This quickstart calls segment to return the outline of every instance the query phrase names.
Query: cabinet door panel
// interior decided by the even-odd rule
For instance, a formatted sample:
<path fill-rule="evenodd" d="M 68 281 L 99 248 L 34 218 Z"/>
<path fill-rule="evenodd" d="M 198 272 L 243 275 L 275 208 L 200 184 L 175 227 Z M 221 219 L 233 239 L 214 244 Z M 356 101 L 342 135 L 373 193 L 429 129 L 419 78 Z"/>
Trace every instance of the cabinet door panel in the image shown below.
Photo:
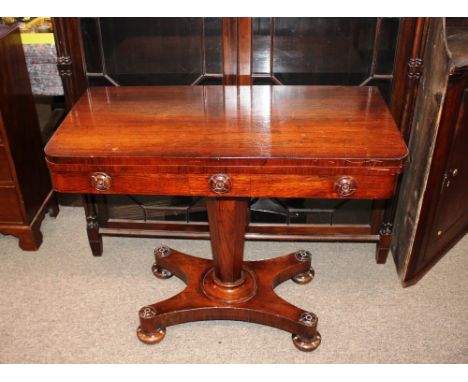
<path fill-rule="evenodd" d="M 468 89 L 465 89 L 463 95 L 461 104 L 459 110 L 453 139 L 442 186 L 440 200 L 437 209 L 435 222 L 432 229 L 432 237 L 434 241 L 434 245 L 429 247 L 428 254 L 441 250 L 452 242 L 468 224 L 468 204 L 467 200 L 468 180 L 468 156 L 466 153 L 466 149 L 468 141 Z"/>

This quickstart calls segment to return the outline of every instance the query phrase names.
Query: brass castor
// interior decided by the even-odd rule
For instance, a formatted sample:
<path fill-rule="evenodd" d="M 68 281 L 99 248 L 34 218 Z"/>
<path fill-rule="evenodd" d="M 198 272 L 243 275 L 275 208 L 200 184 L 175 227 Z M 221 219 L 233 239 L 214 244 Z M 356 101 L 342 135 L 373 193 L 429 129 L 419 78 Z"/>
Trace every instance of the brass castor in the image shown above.
<path fill-rule="evenodd" d="M 310 268 L 310 270 L 306 272 L 295 275 L 297 276 L 292 277 L 292 279 L 295 283 L 303 285 L 304 284 L 306 284 L 313 280 L 315 273 L 313 268 Z"/>
<path fill-rule="evenodd" d="M 173 274 L 167 270 L 163 268 L 159 267 L 155 262 L 152 267 L 152 271 L 154 276 L 160 279 L 167 279 L 173 276 Z"/>
<path fill-rule="evenodd" d="M 146 344 L 156 344 L 162 341 L 162 340 L 165 336 L 166 330 L 165 328 L 162 328 L 155 332 L 150 334 L 148 334 L 142 331 L 141 327 L 139 326 L 136 333 L 139 340 Z"/>
<path fill-rule="evenodd" d="M 316 335 L 315 337 L 311 339 L 303 337 L 299 335 L 293 334 L 292 337 L 293 342 L 297 349 L 298 349 L 305 352 L 309 352 L 314 350 L 320 345 L 321 341 L 321 337 L 320 333 L 316 330 Z"/>

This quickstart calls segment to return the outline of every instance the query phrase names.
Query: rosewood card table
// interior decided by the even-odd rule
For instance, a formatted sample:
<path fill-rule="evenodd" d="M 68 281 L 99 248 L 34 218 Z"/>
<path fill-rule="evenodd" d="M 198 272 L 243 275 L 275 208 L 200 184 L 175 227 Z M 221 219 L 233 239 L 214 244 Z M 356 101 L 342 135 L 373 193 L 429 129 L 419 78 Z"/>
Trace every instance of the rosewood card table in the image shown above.
<path fill-rule="evenodd" d="M 239 320 L 268 325 L 290 332 L 297 348 L 304 351 L 314 350 L 321 342 L 315 314 L 292 305 L 279 297 L 272 289 L 289 278 L 304 285 L 313 278 L 310 252 L 302 250 L 281 257 L 259 261 L 244 261 L 244 237 L 248 219 L 248 198 L 263 197 L 387 199 L 394 193 L 397 175 L 401 172 L 407 153 L 407 149 L 377 87 L 290 86 L 179 86 L 175 87 L 128 87 L 88 89 L 75 105 L 47 145 L 45 151 L 55 190 L 67 193 L 181 195 L 206 197 L 213 260 L 197 258 L 164 246 L 156 249 L 153 273 L 163 279 L 175 275 L 187 284 L 183 291 L 170 299 L 143 307 L 139 313 L 140 325 L 137 331 L 138 339 L 149 344 L 160 342 L 168 326 L 199 320 Z"/>

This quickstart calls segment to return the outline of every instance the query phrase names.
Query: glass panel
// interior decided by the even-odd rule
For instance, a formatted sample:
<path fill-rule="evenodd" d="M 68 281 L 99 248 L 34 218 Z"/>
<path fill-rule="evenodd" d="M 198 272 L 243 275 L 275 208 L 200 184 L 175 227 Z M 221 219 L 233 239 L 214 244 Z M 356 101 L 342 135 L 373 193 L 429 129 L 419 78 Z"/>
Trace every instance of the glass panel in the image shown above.
<path fill-rule="evenodd" d="M 466 17 L 445 17 L 447 28 L 464 28 L 468 27 L 468 18 Z"/>
<path fill-rule="evenodd" d="M 253 85 L 274 85 L 276 84 L 271 77 L 253 77 L 252 79 Z"/>
<path fill-rule="evenodd" d="M 369 224 L 370 220 L 372 201 L 368 200 L 330 200 L 308 199 L 285 199 L 281 201 L 287 206 L 289 215 L 288 220 L 290 224 L 321 224 L 328 225 L 351 224 L 358 224 L 362 225 Z"/>
<path fill-rule="evenodd" d="M 288 211 L 286 206 L 277 199 L 262 198 L 252 200 L 250 207 L 250 221 L 253 223 L 286 223 L 287 221 Z"/>
<path fill-rule="evenodd" d="M 380 43 L 378 54 L 377 64 L 376 69 L 376 73 L 381 74 L 392 74 L 393 72 L 394 61 L 395 57 L 397 40 L 399 25 L 399 18 L 383 18 L 381 26 Z"/>
<path fill-rule="evenodd" d="M 103 76 L 96 77 L 94 76 L 88 76 L 88 85 L 91 86 L 114 86 L 114 84 L 112 83 L 107 79 Z"/>
<path fill-rule="evenodd" d="M 253 18 L 253 84 L 274 84 L 279 82 L 286 84 L 356 85 L 364 84 L 378 86 L 387 102 L 390 98 L 391 86 L 391 77 L 364 82 L 370 79 L 372 63 L 375 58 L 375 74 L 392 76 L 400 19 L 396 18 L 383 18 L 378 39 L 378 52 L 373 52 L 378 18 Z M 273 77 L 268 74 L 273 54 Z M 273 53 L 270 51 L 273 37 Z M 275 31 L 271 37 L 271 28 Z"/>
<path fill-rule="evenodd" d="M 319 224 L 326 225 L 349 224 L 369 224 L 370 219 L 372 200 L 344 200 L 296 199 L 281 199 L 259 198 L 251 200 L 250 207 L 250 223 L 303 224 Z M 191 223 L 208 221 L 205 198 L 185 197 L 126 195 L 107 195 L 108 218 L 112 219 L 154 222 L 168 222 Z"/>
<path fill-rule="evenodd" d="M 252 23 L 252 67 L 253 73 L 270 73 L 271 42 L 271 18 L 253 18 Z"/>
<path fill-rule="evenodd" d="M 204 28 L 205 34 L 204 38 L 205 48 L 205 61 L 206 73 L 215 73 L 222 74 L 222 68 L 222 23 L 221 18 L 204 18 Z"/>
<path fill-rule="evenodd" d="M 199 198 L 185 197 L 157 196 L 143 196 L 139 195 L 135 196 L 123 195 L 111 195 L 106 197 L 108 206 L 108 217 L 111 219 L 120 219 L 144 221 L 163 221 L 186 222 L 189 220 L 189 212 Z"/>
<path fill-rule="evenodd" d="M 274 18 L 275 25 L 273 71 L 276 77 L 285 84 L 325 84 L 358 85 L 368 77 L 371 65 L 376 23 L 376 18 Z"/>
<path fill-rule="evenodd" d="M 103 73 L 102 78 L 90 75 L 89 82 L 90 86 L 114 86 L 113 80 L 122 85 L 164 85 L 191 84 L 202 74 L 216 74 L 219 78 L 204 78 L 197 84 L 222 84 L 222 18 L 80 18 L 80 22 L 87 73 Z M 104 64 L 101 59 L 101 45 L 103 50 Z M 103 76 L 108 75 L 108 80 Z"/>
<path fill-rule="evenodd" d="M 102 72 L 102 67 L 101 60 L 100 56 L 99 35 L 98 27 L 96 18 L 80 18 L 80 25 L 83 44 L 86 66 L 86 71 L 95 73 Z"/>
<path fill-rule="evenodd" d="M 200 18 L 100 18 L 103 49 L 107 72 L 118 84 L 124 85 L 190 84 L 202 74 L 202 55 L 201 42 L 202 24 Z"/>
<path fill-rule="evenodd" d="M 372 201 L 368 200 L 331 200 L 309 199 L 261 199 L 253 200 L 251 207 L 251 223 L 273 223 L 296 224 L 320 224 L 325 225 L 348 224 L 369 224 L 370 218 L 370 210 Z"/>
<path fill-rule="evenodd" d="M 223 83 L 223 79 L 220 75 L 219 77 L 205 77 L 197 84 L 200 85 L 222 85 Z"/>
<path fill-rule="evenodd" d="M 189 211 L 189 222 L 208 222 L 208 218 L 206 204 L 206 200 L 203 198 L 199 198 L 190 206 Z"/>
<path fill-rule="evenodd" d="M 390 80 L 380 79 L 373 79 L 366 85 L 369 86 L 377 86 L 379 89 L 384 99 L 388 106 L 390 104 L 391 92 L 391 87 L 392 83 Z"/>

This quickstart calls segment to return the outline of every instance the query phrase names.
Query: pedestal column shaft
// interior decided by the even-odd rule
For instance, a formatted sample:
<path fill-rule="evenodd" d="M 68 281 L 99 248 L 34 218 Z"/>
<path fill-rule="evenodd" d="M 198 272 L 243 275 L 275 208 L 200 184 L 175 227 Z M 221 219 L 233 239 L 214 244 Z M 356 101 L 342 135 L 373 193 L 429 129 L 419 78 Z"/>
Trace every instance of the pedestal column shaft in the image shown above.
<path fill-rule="evenodd" d="M 211 244 L 215 270 L 215 277 L 223 284 L 227 286 L 237 284 L 242 281 L 242 266 L 244 249 L 245 233 L 248 222 L 248 198 L 207 198 L 206 202 L 207 206 L 210 230 Z"/>

